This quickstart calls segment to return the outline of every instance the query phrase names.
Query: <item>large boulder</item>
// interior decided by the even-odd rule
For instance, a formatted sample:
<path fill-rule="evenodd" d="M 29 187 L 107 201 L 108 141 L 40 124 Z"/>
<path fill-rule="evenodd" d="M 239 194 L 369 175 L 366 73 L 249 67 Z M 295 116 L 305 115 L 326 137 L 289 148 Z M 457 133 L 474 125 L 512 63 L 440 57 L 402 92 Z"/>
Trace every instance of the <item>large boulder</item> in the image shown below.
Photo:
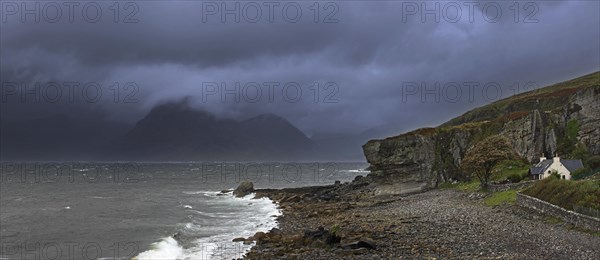
<path fill-rule="evenodd" d="M 253 192 L 254 192 L 253 183 L 249 181 L 244 181 L 233 191 L 233 195 L 236 197 L 243 197 Z"/>

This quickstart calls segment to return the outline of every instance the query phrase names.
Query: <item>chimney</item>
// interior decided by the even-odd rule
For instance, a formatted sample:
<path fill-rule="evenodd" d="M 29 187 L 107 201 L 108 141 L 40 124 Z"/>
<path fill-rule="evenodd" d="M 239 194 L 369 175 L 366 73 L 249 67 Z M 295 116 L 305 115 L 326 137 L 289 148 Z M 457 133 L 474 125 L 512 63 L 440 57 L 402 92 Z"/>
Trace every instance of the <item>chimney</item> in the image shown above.
<path fill-rule="evenodd" d="M 541 158 L 540 156 L 540 162 L 544 162 L 542 161 L 546 160 L 546 158 L 543 154 Z"/>
<path fill-rule="evenodd" d="M 556 153 L 553 159 L 553 162 L 560 162 L 560 158 Z"/>

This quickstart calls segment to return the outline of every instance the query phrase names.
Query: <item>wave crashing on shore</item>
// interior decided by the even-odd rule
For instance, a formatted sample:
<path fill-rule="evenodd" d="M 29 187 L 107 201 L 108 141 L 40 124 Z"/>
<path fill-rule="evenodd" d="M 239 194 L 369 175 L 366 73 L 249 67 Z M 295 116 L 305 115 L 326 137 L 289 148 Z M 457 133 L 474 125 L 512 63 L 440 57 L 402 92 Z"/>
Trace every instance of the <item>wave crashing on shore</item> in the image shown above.
<path fill-rule="evenodd" d="M 195 209 L 185 204 L 184 209 L 190 212 L 189 218 L 191 222 L 178 224 L 182 227 L 177 234 L 163 238 L 152 245 L 150 249 L 141 253 L 134 259 L 141 260 L 176 259 L 224 259 L 241 258 L 254 244 L 246 245 L 240 242 L 232 242 L 232 239 L 239 237 L 249 237 L 260 231 L 266 232 L 277 226 L 276 217 L 282 214 L 275 203 L 267 198 L 254 199 L 254 193 L 242 198 L 236 198 L 229 194 L 221 194 L 212 191 L 210 192 L 194 192 L 195 194 L 202 195 L 203 203 L 210 212 L 202 208 Z"/>

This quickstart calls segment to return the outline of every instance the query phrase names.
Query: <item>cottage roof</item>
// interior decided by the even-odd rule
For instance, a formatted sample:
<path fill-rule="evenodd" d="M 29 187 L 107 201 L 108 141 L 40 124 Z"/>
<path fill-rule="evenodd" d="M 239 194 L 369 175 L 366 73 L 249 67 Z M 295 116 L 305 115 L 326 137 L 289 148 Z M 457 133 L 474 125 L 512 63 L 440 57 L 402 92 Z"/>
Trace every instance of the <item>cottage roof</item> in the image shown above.
<path fill-rule="evenodd" d="M 552 159 L 547 159 L 540 162 L 530 169 L 531 174 L 542 174 L 547 170 L 545 169 L 549 168 L 553 161 Z"/>
<path fill-rule="evenodd" d="M 561 158 L 561 162 L 565 168 L 566 168 L 571 172 L 584 167 L 582 161 L 580 160 L 562 160 Z"/>
<path fill-rule="evenodd" d="M 533 167 L 530 168 L 530 173 L 535 175 L 540 174 L 542 174 L 547 171 L 548 168 L 552 165 L 553 161 L 553 159 L 547 159 L 540 162 Z M 572 160 L 560 159 L 560 163 L 571 172 L 572 172 L 578 169 L 583 168 L 583 164 L 581 160 Z"/>

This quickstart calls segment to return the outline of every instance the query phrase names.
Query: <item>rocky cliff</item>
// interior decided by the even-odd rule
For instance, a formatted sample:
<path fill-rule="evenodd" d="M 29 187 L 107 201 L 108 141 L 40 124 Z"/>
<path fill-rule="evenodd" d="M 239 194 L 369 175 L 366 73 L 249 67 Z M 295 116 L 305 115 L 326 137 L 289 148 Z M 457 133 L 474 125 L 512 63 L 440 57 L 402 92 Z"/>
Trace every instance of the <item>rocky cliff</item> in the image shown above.
<path fill-rule="evenodd" d="M 518 95 L 472 110 L 436 128 L 425 128 L 381 140 L 371 140 L 362 147 L 371 171 L 370 177 L 378 184 L 378 192 L 386 194 L 392 193 L 397 194 L 416 192 L 436 187 L 439 183 L 453 179 L 465 179 L 459 168 L 462 157 L 468 148 L 480 140 L 494 134 L 500 134 L 509 138 L 515 151 L 522 157 L 534 162 L 542 155 L 560 154 L 564 157 L 574 154 L 577 149 L 596 155 L 600 154 L 600 71 L 572 80 Z"/>

